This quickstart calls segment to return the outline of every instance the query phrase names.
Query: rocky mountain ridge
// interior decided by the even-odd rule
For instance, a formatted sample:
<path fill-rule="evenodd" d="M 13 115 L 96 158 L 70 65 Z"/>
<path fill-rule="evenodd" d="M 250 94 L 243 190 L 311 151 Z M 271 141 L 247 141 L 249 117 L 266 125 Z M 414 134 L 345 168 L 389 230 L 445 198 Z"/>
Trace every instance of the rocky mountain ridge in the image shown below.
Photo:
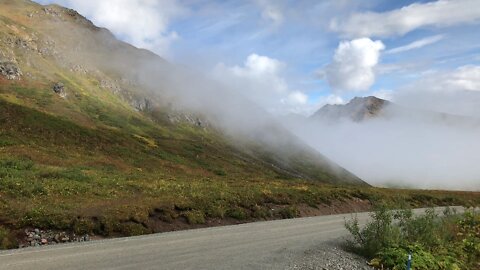
<path fill-rule="evenodd" d="M 329 123 L 335 123 L 341 121 L 350 121 L 360 123 L 375 119 L 392 120 L 398 120 L 410 122 L 423 122 L 433 124 L 463 127 L 480 127 L 480 119 L 473 117 L 464 116 L 445 113 L 425 110 L 400 105 L 390 101 L 381 99 L 373 96 L 367 97 L 354 97 L 349 103 L 342 105 L 325 105 L 308 118 L 314 122 L 319 121 Z"/>
<path fill-rule="evenodd" d="M 328 104 L 324 106 L 314 113 L 310 118 L 314 120 L 318 120 L 335 121 L 343 119 L 347 119 L 355 122 L 359 122 L 378 117 L 380 117 L 385 114 L 385 107 L 391 105 L 391 102 L 372 96 L 367 97 L 357 97 L 353 98 L 350 102 L 344 105 L 334 105 Z"/>
<path fill-rule="evenodd" d="M 0 3 L 0 72 L 2 76 L 0 98 L 32 109 L 63 118 L 87 128 L 104 128 L 131 133 L 135 137 L 141 137 L 155 145 L 154 133 L 145 131 L 144 126 L 148 125 L 150 129 L 159 129 L 176 139 L 192 136 L 184 134 L 171 134 L 180 125 L 187 125 L 211 133 L 228 141 L 233 139 L 223 135 L 220 127 L 215 124 L 215 119 L 210 119 L 198 109 L 191 109 L 178 103 L 177 92 L 189 85 L 178 86 L 190 75 L 149 51 L 138 49 L 128 44 L 118 41 L 108 30 L 97 27 L 90 21 L 73 10 L 54 5 L 42 6 L 27 0 L 18 1 L 4 1 Z M 277 126 L 277 134 L 283 134 L 276 144 L 269 145 L 269 138 L 264 142 L 255 141 L 255 138 L 246 138 L 245 142 L 233 144 L 243 159 L 271 166 L 281 172 L 299 177 L 313 180 L 317 177 L 306 171 L 302 171 L 304 161 L 313 162 L 309 167 L 321 175 L 322 181 L 333 182 L 362 183 L 360 180 L 303 144 L 285 130 Z M 294 150 L 277 152 L 273 147 Z M 130 124 L 127 119 L 136 119 L 137 124 Z M 249 145 L 256 145 L 254 152 Z M 192 131 L 194 138 L 198 131 Z M 218 111 L 209 115 L 219 115 Z"/>

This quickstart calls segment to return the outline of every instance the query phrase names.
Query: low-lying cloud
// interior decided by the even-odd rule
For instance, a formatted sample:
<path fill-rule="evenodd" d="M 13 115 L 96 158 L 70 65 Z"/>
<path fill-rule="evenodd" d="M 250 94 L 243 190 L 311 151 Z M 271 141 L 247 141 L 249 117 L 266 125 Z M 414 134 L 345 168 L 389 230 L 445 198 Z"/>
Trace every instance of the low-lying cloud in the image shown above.
<path fill-rule="evenodd" d="M 308 100 L 308 96 L 301 91 L 290 89 L 285 78 L 283 76 L 283 72 L 286 67 L 286 64 L 276 59 L 251 53 L 246 59 L 243 66 L 228 66 L 222 63 L 218 64 L 215 68 L 213 74 L 214 79 L 222 83 L 227 87 L 250 99 L 271 113 L 286 113 L 295 111 L 297 107 L 307 104 Z"/>
<path fill-rule="evenodd" d="M 396 92 L 394 98 L 398 103 L 405 104 L 426 110 L 441 112 L 457 115 L 480 118 L 480 66 L 471 65 L 462 66 L 451 71 L 441 71 L 433 72 L 425 76 Z"/>
<path fill-rule="evenodd" d="M 480 171 L 477 166 L 480 162 L 480 91 L 480 66 L 464 66 L 453 70 L 433 73 L 423 77 L 409 85 L 390 94 L 395 105 L 386 107 L 385 116 L 360 122 L 341 119 L 332 122 L 312 121 L 300 121 L 284 122 L 295 134 L 319 151 L 372 185 L 394 187 L 470 190 L 480 190 Z"/>
<path fill-rule="evenodd" d="M 387 120 L 373 120 L 363 123 L 356 123 L 347 121 L 331 125 L 319 123 L 296 127 L 296 134 L 337 163 L 371 184 L 377 186 L 414 188 L 439 189 L 480 190 L 480 173 L 478 169 L 480 162 L 480 143 L 478 139 L 480 132 L 480 127 L 453 127 L 438 123 L 430 123 L 422 121 L 414 121 L 400 118 Z"/>

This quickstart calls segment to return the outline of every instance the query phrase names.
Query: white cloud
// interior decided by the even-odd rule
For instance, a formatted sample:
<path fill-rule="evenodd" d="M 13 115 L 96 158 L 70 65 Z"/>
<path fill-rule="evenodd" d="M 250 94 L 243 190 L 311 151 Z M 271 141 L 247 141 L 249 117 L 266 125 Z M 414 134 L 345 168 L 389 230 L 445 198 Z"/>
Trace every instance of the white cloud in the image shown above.
<path fill-rule="evenodd" d="M 445 38 L 444 37 L 443 35 L 436 35 L 434 36 L 428 37 L 418 40 L 415 41 L 409 44 L 391 49 L 387 51 L 386 52 L 386 53 L 391 54 L 399 53 L 415 49 L 421 48 L 428 45 L 435 43 Z"/>
<path fill-rule="evenodd" d="M 333 62 L 326 67 L 323 71 L 323 75 L 327 80 L 330 86 L 336 91 L 364 91 L 369 89 L 375 82 L 375 74 L 374 69 L 379 61 L 380 53 L 385 47 L 381 41 L 373 41 L 367 37 L 350 41 L 341 42 L 335 52 Z"/>
<path fill-rule="evenodd" d="M 255 54 L 250 54 L 245 62 L 245 69 L 237 66 L 235 69 L 237 75 L 243 75 L 247 74 L 255 76 L 263 76 L 267 75 L 273 78 L 285 67 L 284 63 L 280 61 L 266 56 L 262 56 Z M 281 87 L 277 88 L 277 90 L 281 91 L 285 90 Z"/>
<path fill-rule="evenodd" d="M 342 104 L 346 104 L 346 102 L 342 97 L 335 95 L 332 94 L 328 96 L 321 99 L 320 102 L 321 103 L 325 103 L 322 105 L 328 104 L 335 105 Z"/>
<path fill-rule="evenodd" d="M 380 13 L 373 12 L 357 13 L 354 14 L 344 21 L 340 21 L 337 19 L 331 21 L 330 27 L 333 31 L 337 31 L 348 37 L 354 38 L 359 37 L 387 37 L 391 36 L 402 35 L 419 28 L 434 26 L 435 27 L 445 27 L 463 24 L 474 23 L 480 22 L 480 9 L 478 0 L 439 0 L 439 1 L 424 3 L 416 3 L 391 11 Z"/>
<path fill-rule="evenodd" d="M 284 16 L 283 12 L 281 8 L 278 4 L 278 1 L 266 0 L 256 0 L 257 4 L 259 5 L 262 10 L 262 18 L 267 21 L 271 22 L 275 26 L 277 26 L 282 24 L 284 20 Z"/>
<path fill-rule="evenodd" d="M 392 90 L 388 90 L 382 89 L 383 90 L 379 90 L 372 93 L 371 95 L 381 99 L 392 101 L 394 98 L 394 92 Z"/>
<path fill-rule="evenodd" d="M 328 104 L 334 105 L 339 104 L 345 104 L 346 102 L 342 97 L 334 94 L 331 94 L 326 96 L 322 96 L 313 101 L 305 95 L 306 101 L 301 99 L 291 105 L 285 113 L 291 113 L 308 117 L 315 113 L 317 111 L 324 106 Z M 292 98 L 296 96 L 299 98 L 305 94 L 301 93 L 298 96 L 296 95 L 290 95 Z"/>
<path fill-rule="evenodd" d="M 451 86 L 456 86 L 469 91 L 480 91 L 480 66 L 464 66 L 459 68 L 452 74 L 447 82 Z"/>
<path fill-rule="evenodd" d="M 425 86 L 425 89 L 430 91 L 443 92 L 471 91 L 476 91 L 480 92 L 480 66 L 469 65 L 458 68 L 450 72 L 446 72 L 434 73 L 422 79 L 415 84 L 417 85 L 421 85 Z"/>
<path fill-rule="evenodd" d="M 303 105 L 307 104 L 308 100 L 308 96 L 300 91 L 292 91 L 287 97 L 287 98 L 282 100 L 282 102 L 291 105 Z"/>
<path fill-rule="evenodd" d="M 270 112 L 280 114 L 295 111 L 299 111 L 301 107 L 308 103 L 308 96 L 304 93 L 298 90 L 291 90 L 282 74 L 287 64 L 275 59 L 255 54 L 251 54 L 247 58 L 243 66 L 233 66 L 229 67 L 222 63 L 218 64 L 214 70 L 214 78 L 244 95 Z"/>
<path fill-rule="evenodd" d="M 169 25 L 172 19 L 184 12 L 183 7 L 175 0 L 164 0 L 160 1 L 154 0 L 84 0 L 80 1 L 74 0 L 60 0 L 55 2 L 72 8 L 91 19 L 95 24 L 109 29 L 118 37 L 138 47 L 151 50 L 161 55 L 166 55 L 172 42 L 178 38 L 178 33 L 169 30 Z M 41 1 L 44 2 L 54 2 L 52 1 Z"/>
<path fill-rule="evenodd" d="M 397 102 L 410 105 L 421 109 L 469 116 L 480 117 L 480 80 L 480 66 L 468 65 L 463 66 L 451 71 L 435 72 L 426 73 L 424 76 L 406 87 L 395 92 L 394 97 Z"/>

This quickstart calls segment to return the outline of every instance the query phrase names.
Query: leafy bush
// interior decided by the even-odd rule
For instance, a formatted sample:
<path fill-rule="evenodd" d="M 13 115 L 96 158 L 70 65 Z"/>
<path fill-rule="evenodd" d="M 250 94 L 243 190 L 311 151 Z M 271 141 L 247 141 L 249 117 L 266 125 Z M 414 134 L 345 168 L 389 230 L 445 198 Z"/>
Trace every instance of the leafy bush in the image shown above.
<path fill-rule="evenodd" d="M 240 220 L 245 220 L 248 218 L 248 214 L 245 209 L 244 209 L 240 207 L 234 207 L 234 208 L 227 210 L 227 216 L 228 216 L 235 219 Z"/>
<path fill-rule="evenodd" d="M 206 210 L 206 214 L 208 217 L 215 218 L 224 218 L 226 213 L 226 207 L 220 203 L 213 203 L 208 206 Z"/>
<path fill-rule="evenodd" d="M 92 219 L 84 218 L 77 218 L 73 223 L 72 227 L 74 232 L 77 234 L 81 235 L 88 234 L 97 230 L 98 230 L 98 224 L 95 223 Z"/>
<path fill-rule="evenodd" d="M 151 233 L 150 231 L 141 224 L 136 223 L 132 222 L 125 222 L 127 223 L 123 223 L 119 224 L 118 231 L 121 235 L 130 236 L 134 236 L 146 234 Z"/>
<path fill-rule="evenodd" d="M 252 217 L 255 218 L 261 218 L 263 219 L 272 217 L 272 213 L 270 209 L 268 207 L 256 205 L 252 207 Z"/>
<path fill-rule="evenodd" d="M 299 210 L 294 206 L 289 206 L 280 210 L 279 213 L 283 219 L 289 219 L 294 218 L 299 216 Z"/>
<path fill-rule="evenodd" d="M 425 270 L 430 269 L 435 270 L 478 269 L 480 259 L 480 217 L 472 211 L 467 211 L 461 218 L 448 208 L 442 217 L 438 216 L 433 209 L 426 210 L 424 215 L 416 216 L 408 209 L 397 211 L 391 210 L 381 205 L 371 216 L 371 220 L 363 228 L 356 217 L 344 224 L 353 237 L 347 243 L 352 250 L 370 259 L 370 264 L 376 268 L 399 269 L 405 269 L 409 253 L 413 256 L 412 269 Z"/>
<path fill-rule="evenodd" d="M 5 169 L 10 169 L 19 171 L 26 170 L 30 170 L 34 165 L 33 161 L 32 161 L 28 159 L 8 159 L 4 160 L 0 160 L 0 168 Z"/>
<path fill-rule="evenodd" d="M 467 263 L 472 264 L 478 264 L 475 266 L 480 267 L 480 215 L 477 215 L 473 212 L 468 212 L 464 214 L 464 218 L 458 222 L 458 231 L 457 236 L 462 239 L 460 246 L 464 253 L 469 255 L 463 258 Z"/>
<path fill-rule="evenodd" d="M 44 208 L 46 207 L 38 206 L 40 207 L 35 207 L 26 212 L 20 221 L 20 224 L 25 227 L 29 226 L 39 228 L 47 228 L 52 229 L 65 230 L 70 228 L 72 223 L 72 218 L 58 210 Z"/>
<path fill-rule="evenodd" d="M 348 242 L 349 247 L 358 253 L 366 257 L 372 258 L 385 247 L 389 247 L 400 241 L 400 231 L 398 227 L 391 225 L 395 214 L 383 205 L 377 207 L 375 211 L 371 215 L 372 221 L 367 224 L 364 228 L 361 228 L 357 217 L 354 217 L 351 221 L 347 221 L 345 225 L 347 229 L 352 235 L 353 239 Z"/>
<path fill-rule="evenodd" d="M 200 211 L 196 210 L 191 210 L 193 211 L 188 211 L 184 213 L 185 218 L 186 218 L 188 223 L 191 224 L 203 224 L 206 222 L 204 213 Z"/>
<path fill-rule="evenodd" d="M 411 254 L 413 258 L 411 268 L 417 270 L 440 270 L 445 269 L 452 270 L 461 269 L 459 265 L 462 265 L 457 259 L 447 254 L 434 254 L 420 244 L 413 244 L 415 245 L 403 246 L 396 246 L 384 248 L 377 254 L 376 258 L 371 261 L 371 265 L 378 268 L 385 266 L 395 270 L 405 269 L 407 262 L 408 255 Z"/>
<path fill-rule="evenodd" d="M 1 226 L 0 227 L 0 250 L 2 249 L 6 249 L 13 248 L 16 246 L 16 242 L 14 238 L 12 236 L 9 230 Z"/>
<path fill-rule="evenodd" d="M 3 147 L 15 145 L 15 141 L 12 139 L 8 137 L 4 136 L 0 134 L 0 147 Z"/>

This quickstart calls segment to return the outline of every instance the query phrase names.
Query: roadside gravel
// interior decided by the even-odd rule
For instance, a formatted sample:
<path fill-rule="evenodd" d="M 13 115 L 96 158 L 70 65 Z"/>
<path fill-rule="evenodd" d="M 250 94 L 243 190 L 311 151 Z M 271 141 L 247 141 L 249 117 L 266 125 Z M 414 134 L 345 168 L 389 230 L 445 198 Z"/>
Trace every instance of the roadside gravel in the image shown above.
<path fill-rule="evenodd" d="M 374 268 L 368 266 L 365 259 L 357 255 L 345 251 L 341 246 L 341 240 L 324 243 L 308 250 L 298 257 L 293 259 L 292 263 L 285 270 L 370 270 Z"/>

